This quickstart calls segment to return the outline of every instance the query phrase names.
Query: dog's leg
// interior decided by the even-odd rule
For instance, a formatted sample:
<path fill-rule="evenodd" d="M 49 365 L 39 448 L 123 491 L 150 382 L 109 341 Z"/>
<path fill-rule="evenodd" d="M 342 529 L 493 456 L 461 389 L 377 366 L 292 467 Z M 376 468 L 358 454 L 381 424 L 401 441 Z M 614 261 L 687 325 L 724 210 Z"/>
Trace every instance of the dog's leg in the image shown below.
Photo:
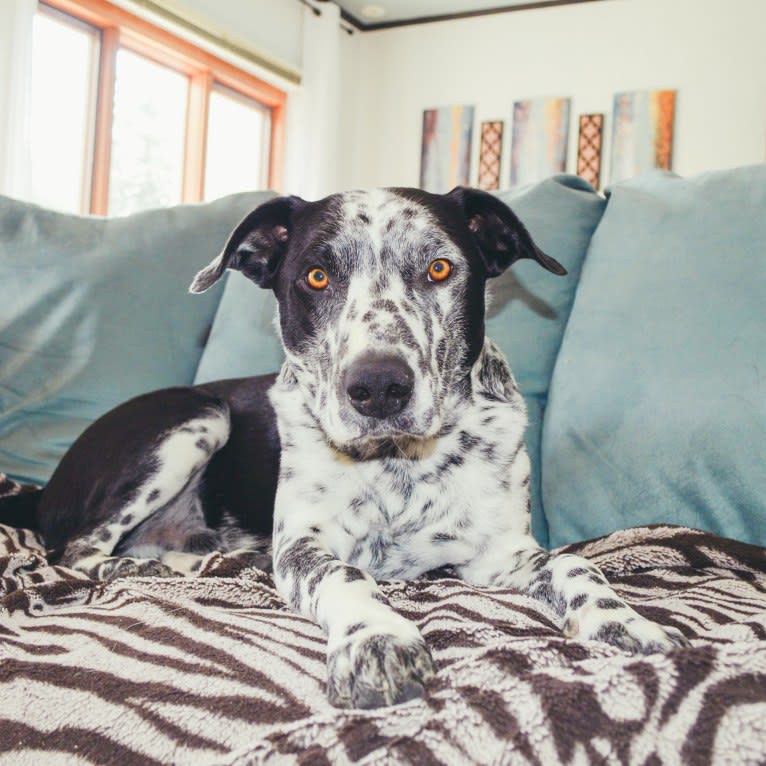
<path fill-rule="evenodd" d="M 274 545 L 274 569 L 277 588 L 293 609 L 319 623 L 328 634 L 328 698 L 337 707 L 373 708 L 403 702 L 423 695 L 425 683 L 433 676 L 434 670 L 431 656 L 416 626 L 393 610 L 370 575 L 341 561 L 332 554 L 315 528 L 293 529 L 290 534 L 279 532 L 279 524 Z"/>
<path fill-rule="evenodd" d="M 128 576 L 173 576 L 176 572 L 157 559 L 115 555 L 115 550 L 123 538 L 156 513 L 177 502 L 186 502 L 190 505 L 198 504 L 197 487 L 202 471 L 215 452 L 225 443 L 229 433 L 229 410 L 211 408 L 198 416 L 180 423 L 163 436 L 154 450 L 153 461 L 156 469 L 145 477 L 126 503 L 109 514 L 108 519 L 82 535 L 69 541 L 60 560 L 60 564 L 81 572 L 95 579 L 109 579 Z"/>
<path fill-rule="evenodd" d="M 556 613 L 563 631 L 567 636 L 606 642 L 633 653 L 650 653 L 667 651 L 675 647 L 688 645 L 687 641 L 677 629 L 660 625 L 641 616 L 614 592 L 599 569 L 582 557 L 569 554 L 553 555 L 540 548 L 532 538 L 514 539 L 510 536 L 506 541 L 499 540 L 472 561 L 460 568 L 460 574 L 466 580 L 477 585 L 518 589 L 547 604 Z"/>

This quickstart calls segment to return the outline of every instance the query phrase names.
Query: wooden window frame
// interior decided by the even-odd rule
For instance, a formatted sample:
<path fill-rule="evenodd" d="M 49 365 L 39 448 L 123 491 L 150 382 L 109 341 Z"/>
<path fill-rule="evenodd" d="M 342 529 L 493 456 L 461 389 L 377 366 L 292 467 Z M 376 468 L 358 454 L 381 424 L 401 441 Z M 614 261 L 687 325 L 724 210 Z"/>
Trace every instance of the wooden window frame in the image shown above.
<path fill-rule="evenodd" d="M 183 39 L 105 0 L 41 0 L 40 5 L 50 7 L 100 30 L 101 34 L 96 109 L 90 208 L 90 214 L 108 215 L 108 207 L 116 55 L 119 48 L 123 47 L 184 74 L 189 78 L 185 135 L 184 168 L 181 190 L 181 202 L 198 202 L 203 200 L 209 99 L 212 88 L 217 83 L 268 108 L 271 113 L 271 126 L 268 186 L 278 191 L 283 189 L 284 167 L 286 93 L 276 87 Z"/>

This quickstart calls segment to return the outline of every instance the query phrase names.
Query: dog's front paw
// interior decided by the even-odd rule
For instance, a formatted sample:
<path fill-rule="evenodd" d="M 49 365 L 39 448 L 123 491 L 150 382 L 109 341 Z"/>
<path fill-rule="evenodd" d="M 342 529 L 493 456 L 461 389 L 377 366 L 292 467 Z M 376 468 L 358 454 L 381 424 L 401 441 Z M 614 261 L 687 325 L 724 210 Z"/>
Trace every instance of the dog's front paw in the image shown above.
<path fill-rule="evenodd" d="M 334 706 L 345 708 L 374 708 L 401 703 L 424 696 L 426 683 L 435 673 L 433 661 L 426 645 L 421 636 L 405 639 L 390 633 L 364 629 L 351 636 L 330 652 L 328 659 L 328 699 Z"/>
<path fill-rule="evenodd" d="M 568 635 L 582 639 L 605 642 L 633 654 L 664 653 L 676 648 L 691 646 L 680 631 L 673 627 L 660 625 L 641 616 L 628 607 L 624 607 L 621 614 L 595 608 L 577 617 L 572 616 L 567 621 L 563 631 Z"/>

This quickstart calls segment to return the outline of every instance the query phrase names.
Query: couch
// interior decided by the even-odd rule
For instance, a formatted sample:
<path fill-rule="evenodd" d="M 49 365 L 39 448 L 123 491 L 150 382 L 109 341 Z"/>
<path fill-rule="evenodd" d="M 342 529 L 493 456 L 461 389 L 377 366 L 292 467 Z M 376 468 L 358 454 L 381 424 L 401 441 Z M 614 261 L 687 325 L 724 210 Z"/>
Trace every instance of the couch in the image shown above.
<path fill-rule="evenodd" d="M 508 356 L 528 407 L 533 529 L 542 545 L 590 556 L 640 613 L 682 629 L 693 646 L 664 656 L 632 657 L 606 645 L 563 639 L 546 607 L 515 591 L 471 588 L 443 571 L 382 587 L 393 605 L 418 623 L 434 654 L 439 672 L 425 699 L 378 711 L 344 711 L 331 708 L 324 697 L 324 646 L 320 629 L 287 609 L 273 587 L 268 554 L 210 554 L 196 578 L 94 581 L 46 561 L 40 540 L 31 531 L 0 525 L 0 763 L 256 763 L 761 763 L 766 756 L 766 313 L 766 164 L 684 179 L 657 171 L 615 186 L 603 197 L 578 178 L 565 175 L 498 193 L 527 225 L 538 244 L 568 268 L 559 279 L 524 261 L 493 282 L 486 329 Z M 235 273 L 202 297 L 186 294 L 191 277 L 216 253 L 237 220 L 271 194 L 254 191 L 199 205 L 146 212 L 119 219 L 78 218 L 0 197 L 0 472 L 0 494 L 16 494 L 45 481 L 69 444 L 97 416 L 132 395 L 160 387 L 274 371 L 282 355 L 273 327 L 274 299 Z"/>

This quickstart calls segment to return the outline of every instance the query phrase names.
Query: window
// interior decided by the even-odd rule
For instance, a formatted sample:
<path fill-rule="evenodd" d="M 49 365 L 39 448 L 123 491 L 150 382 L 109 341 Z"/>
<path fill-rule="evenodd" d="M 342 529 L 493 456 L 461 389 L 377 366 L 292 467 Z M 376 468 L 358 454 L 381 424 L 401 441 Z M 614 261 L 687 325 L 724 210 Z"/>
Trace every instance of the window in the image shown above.
<path fill-rule="evenodd" d="M 271 119 L 270 112 L 254 101 L 217 85 L 210 94 L 205 181 L 205 199 L 213 199 L 233 192 L 247 189 L 262 188 L 268 176 L 268 153 Z"/>
<path fill-rule="evenodd" d="M 90 171 L 95 122 L 96 89 L 100 34 L 98 30 L 59 14 L 37 12 L 34 23 L 32 83 L 31 94 L 31 129 L 30 134 L 32 195 L 39 204 L 74 213 L 89 209 L 91 186 Z"/>
<path fill-rule="evenodd" d="M 216 198 L 233 192 L 281 186 L 281 154 L 285 93 L 195 46 L 103 0 L 43 0 L 35 20 L 33 55 L 32 115 L 33 194 L 36 202 L 68 212 L 121 215 L 147 208 Z"/>
<path fill-rule="evenodd" d="M 126 214 L 138 209 L 171 205 L 181 200 L 182 190 L 187 93 L 189 87 L 188 78 L 172 69 L 125 49 L 120 49 L 116 55 L 114 102 L 109 183 L 109 214 L 114 215 Z"/>

